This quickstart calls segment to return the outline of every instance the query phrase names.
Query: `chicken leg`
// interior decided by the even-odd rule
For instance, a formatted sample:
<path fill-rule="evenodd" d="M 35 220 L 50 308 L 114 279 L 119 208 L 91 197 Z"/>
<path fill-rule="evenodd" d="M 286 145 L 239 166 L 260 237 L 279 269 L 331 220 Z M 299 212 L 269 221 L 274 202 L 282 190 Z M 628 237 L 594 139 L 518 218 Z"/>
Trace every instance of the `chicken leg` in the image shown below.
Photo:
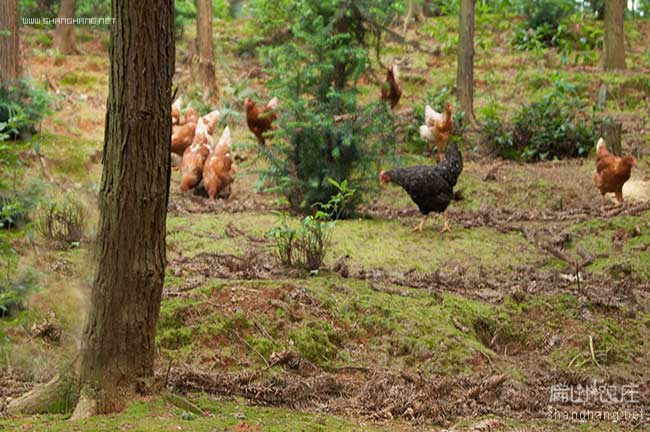
<path fill-rule="evenodd" d="M 445 147 L 442 143 L 438 143 L 437 148 L 438 146 L 438 162 L 441 162 L 444 158 L 444 153 Z"/>
<path fill-rule="evenodd" d="M 615 191 L 615 196 L 620 206 L 624 204 L 623 194 L 622 193 L 622 189 L 616 192 Z"/>
<path fill-rule="evenodd" d="M 427 215 L 424 215 L 420 223 L 411 230 L 414 232 L 416 231 L 421 233 L 423 231 L 425 220 L 426 222 Z"/>
<path fill-rule="evenodd" d="M 443 213 L 444 226 L 440 229 L 440 233 L 443 233 L 451 231 L 451 229 L 449 225 L 448 219 L 446 211 L 444 212 Z"/>

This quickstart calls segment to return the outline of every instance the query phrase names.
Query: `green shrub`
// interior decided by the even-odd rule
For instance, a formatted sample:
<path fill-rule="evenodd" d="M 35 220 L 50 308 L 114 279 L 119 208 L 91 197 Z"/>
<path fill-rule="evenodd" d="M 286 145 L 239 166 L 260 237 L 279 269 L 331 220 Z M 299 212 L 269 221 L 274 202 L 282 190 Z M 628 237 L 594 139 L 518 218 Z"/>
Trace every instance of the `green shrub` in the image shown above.
<path fill-rule="evenodd" d="M 522 107 L 515 115 L 511 125 L 506 125 L 493 105 L 483 109 L 483 135 L 485 142 L 504 158 L 528 161 L 536 161 L 549 159 L 581 156 L 585 157 L 594 145 L 597 135 L 599 119 L 587 109 L 586 104 L 577 95 L 575 86 L 560 80 L 555 80 L 553 89 L 531 103 Z"/>
<path fill-rule="evenodd" d="M 272 76 L 269 86 L 280 100 L 280 116 L 272 147 L 259 148 L 271 167 L 260 178 L 270 189 L 282 192 L 294 209 L 311 213 L 313 204 L 326 201 L 338 191 L 326 179 L 330 178 L 339 183 L 347 179 L 352 187 L 360 191 L 366 190 L 369 181 L 376 185 L 375 176 L 380 153 L 391 153 L 395 140 L 392 115 L 385 103 L 378 102 L 362 107 L 357 104 L 357 82 L 369 63 L 366 33 L 367 17 L 372 17 L 372 23 L 383 18 L 393 2 L 386 0 L 368 0 L 359 2 L 350 0 L 302 0 L 295 3 L 298 20 L 290 26 L 293 39 L 281 45 L 264 49 L 264 59 Z"/>
<path fill-rule="evenodd" d="M 27 80 L 19 80 L 0 87 L 0 141 L 9 138 L 13 139 L 26 136 L 34 132 L 43 117 L 49 113 L 50 97 L 45 90 L 35 87 L 31 81 Z"/>
<path fill-rule="evenodd" d="M 348 202 L 353 198 L 355 191 L 348 189 L 347 181 L 344 180 L 340 185 L 329 178 L 330 183 L 338 189 L 338 193 L 330 198 L 326 204 L 316 204 L 319 209 L 314 215 L 305 216 L 297 229 L 289 223 L 287 215 L 283 214 L 281 223 L 266 234 L 274 241 L 274 252 L 279 262 L 287 266 L 293 266 L 311 271 L 318 270 L 321 266 L 330 243 L 332 233 L 336 222 L 344 210 Z"/>
<path fill-rule="evenodd" d="M 286 32 L 298 17 L 295 6 L 296 2 L 293 0 L 250 0 L 250 9 L 253 20 L 253 26 L 265 36 L 272 36 L 278 33 Z"/>
<path fill-rule="evenodd" d="M 532 29 L 537 29 L 543 26 L 547 26 L 551 28 L 556 28 L 560 25 L 562 20 L 575 11 L 575 2 L 571 0 L 529 0 L 524 3 L 523 13 L 526 19 L 526 27 Z"/>
<path fill-rule="evenodd" d="M 23 274 L 16 278 L 13 277 L 13 270 L 3 269 L 0 275 L 0 318 L 14 315 L 18 312 L 24 309 L 24 302 L 27 297 L 35 288 L 37 281 L 35 273 L 29 272 Z M 4 254 L 0 249 L 0 255 Z"/>

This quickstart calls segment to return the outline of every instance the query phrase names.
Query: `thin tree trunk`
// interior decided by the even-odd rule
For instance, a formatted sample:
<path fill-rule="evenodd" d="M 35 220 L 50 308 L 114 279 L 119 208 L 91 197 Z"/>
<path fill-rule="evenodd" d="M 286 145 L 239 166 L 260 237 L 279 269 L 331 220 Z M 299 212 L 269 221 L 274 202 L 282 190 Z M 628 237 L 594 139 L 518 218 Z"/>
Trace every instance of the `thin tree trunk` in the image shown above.
<path fill-rule="evenodd" d="M 18 4 L 17 0 L 0 0 L 3 6 L 0 12 L 0 84 L 18 79 L 20 75 L 20 58 L 19 47 L 18 24 Z"/>
<path fill-rule="evenodd" d="M 471 124 L 475 124 L 475 118 L 473 110 L 473 69 L 474 49 L 473 45 L 474 33 L 475 0 L 461 0 L 460 4 L 459 21 L 459 32 L 457 76 L 457 95 L 460 106 L 460 110 L 465 113 L 465 119 Z"/>
<path fill-rule="evenodd" d="M 199 61 L 198 64 L 198 81 L 207 91 L 210 98 L 216 98 L 218 89 L 215 75 L 214 50 L 214 46 L 212 34 L 212 19 L 213 17 L 211 0 L 196 0 L 197 14 L 197 32 Z"/>
<path fill-rule="evenodd" d="M 111 32 L 110 55 L 111 62 L 104 144 L 104 162 L 100 194 L 100 219 L 96 249 L 97 267 L 91 294 L 91 306 L 82 342 L 80 372 L 81 394 L 74 417 L 114 411 L 121 408 L 130 395 L 146 387 L 153 376 L 156 324 L 158 319 L 166 263 L 165 246 L 166 221 L 170 176 L 170 155 L 167 144 L 171 134 L 170 106 L 175 47 L 174 42 L 173 0 L 112 0 L 112 10 L 116 21 Z"/>
<path fill-rule="evenodd" d="M 75 46 L 74 31 L 74 24 L 67 24 L 57 23 L 54 36 L 54 45 L 61 53 L 66 55 L 79 53 L 78 52 Z M 75 0 L 61 0 L 59 11 L 57 18 L 61 19 L 64 18 L 74 18 L 75 14 Z"/>
<path fill-rule="evenodd" d="M 605 33 L 603 62 L 603 66 L 606 70 L 621 69 L 626 69 L 625 56 L 625 49 L 624 22 L 626 7 L 626 0 L 605 0 Z"/>

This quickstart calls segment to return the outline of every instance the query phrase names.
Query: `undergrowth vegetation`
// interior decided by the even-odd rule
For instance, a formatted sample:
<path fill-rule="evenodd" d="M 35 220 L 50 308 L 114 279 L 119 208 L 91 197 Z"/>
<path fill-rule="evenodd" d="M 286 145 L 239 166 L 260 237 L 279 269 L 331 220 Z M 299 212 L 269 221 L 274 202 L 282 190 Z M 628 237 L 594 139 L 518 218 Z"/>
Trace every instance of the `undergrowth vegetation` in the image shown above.
<path fill-rule="evenodd" d="M 327 203 L 317 203 L 313 206 L 317 208 L 315 214 L 304 217 L 296 229 L 285 212 L 282 216 L 282 223 L 267 233 L 267 237 L 273 239 L 275 255 L 279 262 L 287 266 L 293 266 L 310 271 L 317 271 L 322 264 L 330 244 L 332 235 L 336 222 L 344 211 L 349 202 L 354 198 L 355 190 L 349 189 L 346 179 L 339 183 L 329 178 L 329 182 L 338 190 L 337 195 L 333 195 Z"/>
<path fill-rule="evenodd" d="M 390 18 L 390 2 L 382 0 L 355 2 L 347 0 L 334 0 L 319 2 L 304 0 L 295 3 L 296 13 L 304 18 L 290 25 L 293 40 L 265 50 L 264 61 L 273 77 L 268 84 L 272 92 L 282 100 L 279 127 L 275 133 L 273 147 L 259 149 L 270 166 L 260 180 L 270 182 L 271 189 L 282 193 L 294 209 L 309 212 L 315 203 L 327 202 L 337 191 L 327 178 L 339 183 L 347 179 L 351 187 L 364 193 L 381 154 L 391 154 L 395 143 L 392 114 L 382 101 L 360 107 L 357 100 L 358 80 L 369 64 L 367 20 L 386 20 Z"/>
<path fill-rule="evenodd" d="M 503 115 L 494 104 L 483 107 L 483 131 L 485 142 L 494 149 L 496 153 L 505 158 L 526 161 L 534 161 L 581 156 L 585 157 L 593 147 L 596 141 L 600 120 L 596 112 L 579 97 L 577 86 L 556 75 L 551 89 L 543 94 L 536 100 L 522 107 L 514 116 L 509 124 L 503 121 Z"/>

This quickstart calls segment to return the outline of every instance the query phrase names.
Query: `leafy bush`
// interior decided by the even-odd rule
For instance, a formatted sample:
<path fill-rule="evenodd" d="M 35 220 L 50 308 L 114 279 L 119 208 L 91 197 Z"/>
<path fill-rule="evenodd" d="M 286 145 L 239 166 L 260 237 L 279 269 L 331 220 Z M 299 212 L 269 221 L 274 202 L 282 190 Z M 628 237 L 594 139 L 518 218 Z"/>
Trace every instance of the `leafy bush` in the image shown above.
<path fill-rule="evenodd" d="M 562 20 L 570 15 L 575 9 L 575 2 L 571 0 L 531 0 L 525 2 L 523 10 L 526 21 L 527 28 L 533 29 L 537 29 L 543 26 L 547 26 L 551 28 L 556 28 L 561 24 Z"/>
<path fill-rule="evenodd" d="M 330 179 L 333 186 L 340 191 L 325 204 L 318 204 L 319 210 L 313 215 L 306 216 L 301 222 L 298 228 L 289 223 L 287 215 L 283 214 L 282 223 L 267 234 L 274 242 L 274 250 L 277 260 L 285 265 L 297 267 L 311 271 L 318 270 L 321 266 L 330 243 L 332 233 L 336 223 L 349 200 L 354 196 L 355 191 L 348 188 L 347 181 L 343 181 L 341 185 Z"/>
<path fill-rule="evenodd" d="M 293 0 L 250 0 L 250 9 L 253 20 L 254 27 L 264 35 L 269 36 L 287 31 L 298 17 L 295 13 L 294 5 L 297 3 Z"/>
<path fill-rule="evenodd" d="M 493 148 L 500 155 L 507 158 L 534 161 L 567 157 L 586 156 L 596 140 L 599 120 L 593 113 L 589 113 L 586 104 L 579 98 L 573 85 L 560 80 L 554 82 L 554 88 L 530 104 L 523 107 L 514 117 L 512 125 L 505 125 L 493 104 L 483 109 L 483 133 L 485 142 Z"/>
<path fill-rule="evenodd" d="M 83 205 L 79 201 L 67 199 L 61 204 L 54 204 L 41 208 L 37 216 L 36 227 L 39 233 L 48 240 L 64 245 L 71 246 L 79 243 L 82 239 L 84 235 L 86 223 L 86 211 Z"/>
<path fill-rule="evenodd" d="M 34 132 L 36 125 L 38 125 L 43 117 L 49 113 L 50 97 L 46 91 L 35 87 L 31 81 L 27 80 L 19 80 L 0 87 L 0 138 L 4 137 L 5 139 L 23 137 Z"/>
<path fill-rule="evenodd" d="M 529 50 L 533 51 L 542 49 L 548 47 L 557 47 L 562 57 L 562 63 L 567 64 L 569 54 L 575 51 L 584 53 L 582 55 L 585 61 L 590 61 L 599 56 L 595 52 L 593 56 L 588 57 L 585 51 L 591 51 L 602 48 L 603 34 L 603 30 L 584 21 L 580 26 L 572 26 L 575 30 L 569 30 L 568 24 L 560 24 L 554 27 L 548 24 L 544 24 L 536 29 L 528 28 L 521 28 L 516 31 L 513 43 L 515 47 L 521 50 Z M 577 53 L 575 61 L 579 61 L 581 56 Z"/>
<path fill-rule="evenodd" d="M 0 229 L 10 229 L 22 226 L 28 219 L 28 214 L 26 210 L 25 205 L 15 194 L 0 193 Z"/>
<path fill-rule="evenodd" d="M 369 63 L 365 26 L 370 18 L 374 22 L 386 16 L 383 11 L 390 10 L 391 1 L 383 0 L 354 1 L 350 0 L 303 0 L 295 2 L 296 11 L 302 19 L 290 26 L 293 39 L 279 46 L 266 48 L 265 61 L 272 76 L 269 85 L 281 102 L 281 112 L 272 147 L 259 148 L 271 166 L 260 179 L 275 190 L 282 192 L 295 210 L 311 212 L 315 203 L 327 202 L 337 191 L 327 179 L 331 178 L 339 183 L 346 179 L 356 190 L 361 190 L 370 179 L 374 180 L 380 153 L 391 153 L 395 140 L 392 115 L 385 103 L 377 102 L 361 108 L 357 103 L 357 81 Z"/>
<path fill-rule="evenodd" d="M 11 274 L 0 276 L 0 318 L 14 315 L 17 312 L 24 309 L 24 301 L 28 294 L 34 290 L 37 280 L 34 273 L 29 272 L 12 279 Z"/>

